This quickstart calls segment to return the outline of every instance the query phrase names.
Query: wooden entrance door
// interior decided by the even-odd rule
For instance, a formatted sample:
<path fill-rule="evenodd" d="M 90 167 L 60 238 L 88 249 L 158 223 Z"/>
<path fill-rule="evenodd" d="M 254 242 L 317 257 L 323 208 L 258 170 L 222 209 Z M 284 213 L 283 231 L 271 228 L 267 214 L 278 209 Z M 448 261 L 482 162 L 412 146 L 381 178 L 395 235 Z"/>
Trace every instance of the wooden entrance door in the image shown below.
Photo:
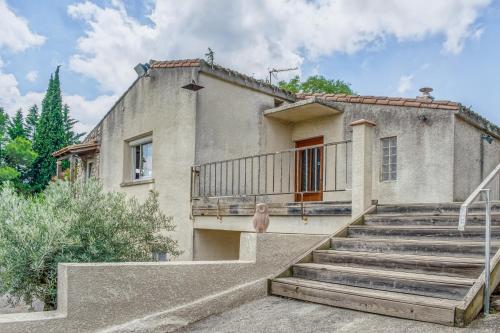
<path fill-rule="evenodd" d="M 322 186 L 323 178 L 323 147 L 317 147 L 315 148 L 307 148 L 296 152 L 295 159 L 295 171 L 296 175 L 295 180 L 295 188 L 296 192 L 305 192 L 303 200 L 306 201 L 321 201 L 323 198 Z M 296 141 L 296 148 L 304 148 L 323 144 L 323 137 L 317 137 L 299 141 Z M 296 193 L 295 198 L 296 202 L 301 200 L 301 195 Z"/>

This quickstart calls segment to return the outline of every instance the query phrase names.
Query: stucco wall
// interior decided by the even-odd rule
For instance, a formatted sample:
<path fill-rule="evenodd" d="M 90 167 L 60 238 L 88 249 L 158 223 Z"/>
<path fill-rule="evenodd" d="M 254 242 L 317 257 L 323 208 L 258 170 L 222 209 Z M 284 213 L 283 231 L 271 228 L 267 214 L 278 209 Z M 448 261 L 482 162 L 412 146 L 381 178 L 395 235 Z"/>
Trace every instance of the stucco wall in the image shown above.
<path fill-rule="evenodd" d="M 233 294 L 234 302 L 241 302 L 257 296 L 265 295 L 266 286 L 262 279 L 278 273 L 289 265 L 292 260 L 324 239 L 325 236 L 242 233 L 240 248 L 240 261 L 222 261 L 147 263 L 61 264 L 59 271 L 59 309 L 53 312 L 0 315 L 0 332 L 5 333 L 48 332 L 95 332 L 105 328 L 109 331 L 124 332 L 124 329 L 113 330 L 114 325 L 119 325 L 135 320 L 141 321 L 141 328 L 133 332 L 150 332 L 148 325 L 162 325 L 174 321 L 185 323 L 208 316 L 224 309 L 220 304 L 226 302 L 228 295 L 223 293 L 233 288 L 250 286 L 250 292 Z M 199 306 L 193 306 L 193 302 L 205 300 L 213 300 L 211 307 L 205 307 L 202 301 Z M 176 317 L 162 316 L 169 311 L 176 310 Z M 180 311 L 184 307 L 188 307 L 190 311 Z M 257 285 L 247 284 L 258 281 Z"/>
<path fill-rule="evenodd" d="M 350 139 L 352 135 L 352 130 L 349 125 L 352 121 L 364 118 L 375 122 L 374 140 L 372 164 L 373 170 L 373 197 L 381 203 L 408 203 L 449 202 L 453 200 L 453 137 L 454 128 L 452 111 L 435 109 L 424 109 L 405 107 L 337 103 L 339 109 L 344 110 L 344 124 L 346 139 Z M 397 181 L 385 181 L 381 181 L 381 138 L 397 136 Z"/>
<path fill-rule="evenodd" d="M 219 230 L 194 229 L 194 260 L 200 261 L 211 260 L 235 260 L 239 258 L 240 232 Z"/>
<path fill-rule="evenodd" d="M 267 233 L 274 233 L 307 234 L 329 235 L 339 230 L 351 221 L 351 216 L 307 216 L 306 222 L 299 216 L 270 216 L 270 224 Z M 203 229 L 226 230 L 248 232 L 254 231 L 250 216 L 225 216 L 220 220 L 213 216 L 196 216 L 194 223 L 194 229 Z"/>
<path fill-rule="evenodd" d="M 464 201 L 480 183 L 500 162 L 500 144 L 497 138 L 491 144 L 484 140 L 481 140 L 481 135 L 486 133 L 475 127 L 458 117 L 455 117 L 454 136 L 455 143 L 454 148 L 454 201 Z M 493 198 L 498 200 L 499 196 L 499 183 L 498 176 L 491 185 Z M 481 172 L 481 158 L 482 160 L 483 169 Z M 483 148 L 483 153 L 480 152 Z"/>
<path fill-rule="evenodd" d="M 194 161 L 195 117 L 196 93 L 180 88 L 195 78 L 196 72 L 190 69 L 151 70 L 151 75 L 138 80 L 115 106 L 103 121 L 99 174 L 106 190 L 120 191 L 143 200 L 151 189 L 158 191 L 161 208 L 168 215 L 173 216 L 177 228 L 173 235 L 184 252 L 180 259 L 192 259 L 192 227 L 189 219 L 190 203 L 190 168 Z M 130 148 L 126 141 L 151 132 L 153 143 L 153 173 L 154 183 L 128 186 L 123 186 L 120 184 L 131 181 L 131 171 Z"/>

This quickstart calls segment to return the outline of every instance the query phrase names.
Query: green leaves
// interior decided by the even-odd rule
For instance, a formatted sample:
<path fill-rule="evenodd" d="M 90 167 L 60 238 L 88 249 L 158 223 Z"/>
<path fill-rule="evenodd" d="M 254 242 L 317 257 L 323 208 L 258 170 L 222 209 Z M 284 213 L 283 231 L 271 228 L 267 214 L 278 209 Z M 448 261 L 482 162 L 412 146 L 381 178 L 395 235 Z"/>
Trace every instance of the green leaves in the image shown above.
<path fill-rule="evenodd" d="M 351 88 L 350 89 L 350 84 L 345 82 L 341 80 L 329 80 L 319 74 L 314 76 L 310 76 L 306 81 L 300 82 L 299 76 L 295 76 L 287 82 L 285 81 L 279 81 L 278 86 L 282 89 L 287 90 L 294 93 L 323 93 L 344 94 L 353 95 L 355 94 Z"/>
<path fill-rule="evenodd" d="M 178 243 L 165 234 L 175 229 L 172 219 L 160 211 L 157 192 L 151 192 L 143 204 L 134 199 L 129 199 L 122 193 L 105 192 L 100 183 L 90 180 L 86 182 L 52 182 L 42 194 L 26 197 L 15 192 L 11 186 L 5 186 L 0 193 L 0 289 L 0 293 L 6 293 L 29 304 L 36 298 L 44 301 L 47 309 L 54 308 L 56 303 L 57 264 L 67 262 L 105 262 L 152 261 L 152 252 L 165 252 L 172 256 L 179 256 Z"/>

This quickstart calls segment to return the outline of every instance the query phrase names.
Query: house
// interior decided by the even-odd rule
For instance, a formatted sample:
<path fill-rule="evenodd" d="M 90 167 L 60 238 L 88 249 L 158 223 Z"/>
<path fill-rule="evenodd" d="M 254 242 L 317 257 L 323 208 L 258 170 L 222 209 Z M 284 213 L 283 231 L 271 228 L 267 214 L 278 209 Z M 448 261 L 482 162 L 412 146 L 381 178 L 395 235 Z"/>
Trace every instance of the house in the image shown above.
<path fill-rule="evenodd" d="M 422 97 L 402 98 L 324 94 L 293 94 L 251 77 L 198 59 L 166 61 L 150 61 L 145 74 L 138 77 L 81 144 L 63 148 L 53 154 L 60 160 L 71 159 L 71 177 L 97 177 L 107 190 L 120 191 L 143 200 L 150 189 L 158 191 L 163 212 L 173 216 L 177 228 L 173 237 L 180 241 L 184 260 L 223 260 L 238 259 L 241 232 L 252 232 L 251 218 L 257 202 L 268 202 L 270 211 L 270 233 L 329 235 L 345 231 L 348 224 L 377 206 L 377 213 L 408 213 L 413 220 L 420 218 L 432 224 L 429 215 L 452 213 L 458 219 L 456 202 L 462 202 L 500 162 L 500 128 L 460 103 L 434 99 L 425 88 Z M 274 282 L 272 293 L 311 300 L 313 296 L 298 296 L 291 291 L 295 282 L 285 279 Z M 286 276 L 312 277 L 324 282 L 328 277 L 298 265 Z M 446 324 L 456 324 L 456 303 L 435 314 Z M 374 235 L 380 238 L 388 235 L 387 229 L 363 229 L 353 226 L 348 233 L 387 232 Z M 421 319 L 425 317 L 413 308 L 402 314 L 388 313 L 392 315 Z M 497 178 L 491 185 L 492 200 L 499 200 L 500 183 Z M 455 278 L 465 286 L 452 300 L 462 299 L 472 282 Z M 429 236 L 409 227 L 415 235 L 399 234 L 394 237 L 416 239 Z M 431 251 L 449 254 L 455 250 L 433 247 Z M 480 273 L 477 260 L 472 262 L 475 279 Z M 393 299 L 387 307 L 397 309 L 402 301 Z M 446 298 L 450 289 L 443 288 L 434 292 Z M 403 291 L 414 290 L 426 287 L 412 285 Z M 300 286 L 306 290 L 320 287 Z M 423 299 L 432 295 L 419 293 Z M 433 280 L 433 286 L 443 281 Z"/>

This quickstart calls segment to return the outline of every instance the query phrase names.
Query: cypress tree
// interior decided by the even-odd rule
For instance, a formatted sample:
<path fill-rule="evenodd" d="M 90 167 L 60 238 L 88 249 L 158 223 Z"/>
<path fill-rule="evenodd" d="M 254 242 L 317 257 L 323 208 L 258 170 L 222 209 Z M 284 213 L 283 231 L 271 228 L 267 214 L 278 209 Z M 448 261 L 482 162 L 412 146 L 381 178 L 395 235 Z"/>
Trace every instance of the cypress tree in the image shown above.
<path fill-rule="evenodd" d="M 10 122 L 7 130 L 10 140 L 14 140 L 18 137 L 26 138 L 26 131 L 24 123 L 23 115 L 21 109 L 19 109 L 11 120 Z"/>
<path fill-rule="evenodd" d="M 56 161 L 52 154 L 66 145 L 66 136 L 62 110 L 62 101 L 59 74 L 59 65 L 53 76 L 51 76 L 46 94 L 42 102 L 42 109 L 39 120 L 36 127 L 34 138 L 34 143 L 33 147 L 38 156 L 34 164 L 33 169 L 32 186 L 35 191 L 43 190 L 50 180 L 56 171 Z"/>
<path fill-rule="evenodd" d="M 36 127 L 38 122 L 39 116 L 38 106 L 37 105 L 33 105 L 28 111 L 25 121 L 26 135 L 28 139 L 33 140 Z"/>
<path fill-rule="evenodd" d="M 73 129 L 74 126 L 78 121 L 70 117 L 69 112 L 70 114 L 70 109 L 68 105 L 64 103 L 63 110 L 63 119 L 66 136 L 66 144 L 69 145 L 75 144 L 80 142 L 80 138 L 86 133 L 75 133 Z"/>

